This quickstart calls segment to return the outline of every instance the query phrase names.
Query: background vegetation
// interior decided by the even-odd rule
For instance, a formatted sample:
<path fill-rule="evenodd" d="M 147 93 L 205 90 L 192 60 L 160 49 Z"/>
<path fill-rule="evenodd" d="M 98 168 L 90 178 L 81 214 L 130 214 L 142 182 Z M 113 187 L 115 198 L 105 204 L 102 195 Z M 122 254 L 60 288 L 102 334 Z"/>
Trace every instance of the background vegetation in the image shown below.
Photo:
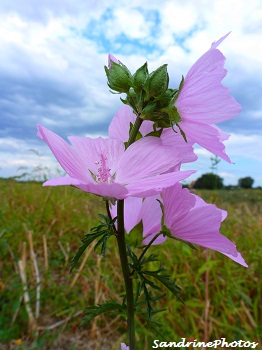
<path fill-rule="evenodd" d="M 90 249 L 84 255 L 85 264 L 79 267 L 69 274 L 71 260 L 80 244 L 80 240 L 98 221 L 97 212 L 104 213 L 104 203 L 96 197 L 68 187 L 47 188 L 36 182 L 18 182 L 11 180 L 0 180 L 1 201 L 0 212 L 0 349 L 120 349 L 120 341 L 126 341 L 126 325 L 117 317 L 104 316 L 97 318 L 84 329 L 79 330 L 84 308 L 113 298 L 120 301 L 124 291 L 115 239 L 109 240 L 106 258 L 102 258 Z M 164 341 L 178 341 L 183 337 L 192 340 L 206 341 L 226 337 L 228 341 L 239 340 L 260 341 L 262 318 L 261 282 L 262 230 L 262 191 L 257 189 L 199 191 L 195 192 L 206 200 L 228 211 L 228 217 L 222 226 L 222 232 L 236 244 L 249 266 L 248 270 L 235 263 L 223 255 L 215 252 L 202 249 L 195 251 L 179 242 L 170 242 L 152 248 L 151 252 L 158 254 L 166 269 L 182 288 L 181 296 L 185 302 L 185 306 L 168 293 L 158 306 L 168 309 L 155 317 L 162 326 L 158 334 L 147 327 L 142 319 L 138 319 L 137 324 L 138 349 L 151 349 L 154 338 Z M 25 304 L 21 272 L 25 272 L 30 301 Z M 39 315 L 36 319 L 37 308 L 40 304 Z M 36 296 L 40 285 L 40 298 Z M 37 268 L 39 272 L 40 282 L 37 278 Z M 30 319 L 28 307 L 32 314 Z"/>

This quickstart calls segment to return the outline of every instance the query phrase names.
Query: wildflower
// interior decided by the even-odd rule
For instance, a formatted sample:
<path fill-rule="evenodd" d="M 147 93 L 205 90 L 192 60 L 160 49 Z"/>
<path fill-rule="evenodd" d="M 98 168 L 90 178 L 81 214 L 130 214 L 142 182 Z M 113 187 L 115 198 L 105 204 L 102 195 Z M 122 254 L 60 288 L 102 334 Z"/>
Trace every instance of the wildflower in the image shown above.
<path fill-rule="evenodd" d="M 142 219 L 143 227 L 143 244 L 147 244 L 162 230 L 163 234 L 167 228 L 173 237 L 183 241 L 189 242 L 207 248 L 215 250 L 227 256 L 236 262 L 246 267 L 247 265 L 233 243 L 219 232 L 221 222 L 227 217 L 227 212 L 218 208 L 214 205 L 208 204 L 198 196 L 192 194 L 180 184 L 176 184 L 163 190 L 161 197 L 159 194 L 143 199 L 129 197 L 126 201 L 126 205 L 124 215 L 126 232 L 129 233 Z M 153 244 L 162 244 L 168 237 L 162 234 L 157 237 Z M 162 203 L 164 212 L 164 229 L 161 225 L 163 213 L 160 205 L 160 201 Z M 112 217 L 116 217 L 116 206 L 112 206 L 111 211 Z"/>
<path fill-rule="evenodd" d="M 221 223 L 227 216 L 227 212 L 218 208 L 214 205 L 208 204 L 198 196 L 190 193 L 188 189 L 182 188 L 181 184 L 176 184 L 174 186 L 164 189 L 162 193 L 162 201 L 164 209 L 164 225 L 169 229 L 172 236 L 181 240 L 195 244 L 207 248 L 215 250 L 227 256 L 236 262 L 246 267 L 248 267 L 241 255 L 236 249 L 235 245 L 227 238 L 220 233 L 219 231 Z M 143 233 L 146 237 L 143 242 L 144 244 L 148 244 L 150 241 L 158 231 L 154 228 L 147 236 Z M 146 209 L 149 210 L 152 205 L 153 198 L 146 198 L 142 206 L 150 206 Z M 155 221 L 161 222 L 162 213 L 155 212 L 155 216 L 158 215 L 158 219 L 154 218 Z M 162 239 L 158 238 L 158 243 L 162 243 L 164 239 L 162 235 Z M 142 212 L 141 216 L 144 225 L 144 216 Z"/>
<path fill-rule="evenodd" d="M 222 122 L 233 118 L 241 111 L 241 107 L 230 94 L 229 89 L 221 84 L 222 79 L 226 76 L 227 71 L 224 68 L 225 56 L 217 49 L 218 45 L 230 34 L 230 32 L 216 42 L 212 44 L 210 49 L 196 61 L 187 74 L 181 87 L 175 104 L 182 121 L 178 123 L 188 139 L 197 143 L 211 152 L 217 155 L 226 161 L 231 162 L 225 151 L 225 147 L 223 143 L 230 136 L 214 125 L 217 123 Z"/>
<path fill-rule="evenodd" d="M 168 128 L 163 130 L 160 138 L 161 138 L 163 145 L 172 147 L 173 156 L 176 156 L 178 161 L 182 163 L 193 162 L 198 158 L 193 151 L 193 142 L 189 140 L 187 144 L 180 133 L 175 133 L 172 129 Z M 110 138 L 118 139 L 124 142 L 128 142 L 129 135 L 130 123 L 135 124 L 136 115 L 132 111 L 131 107 L 124 105 L 116 114 L 110 123 L 108 132 Z M 143 137 L 153 132 L 153 121 L 145 120 L 140 127 L 139 131 Z"/>
<path fill-rule="evenodd" d="M 125 343 L 121 343 L 121 350 L 129 350 L 129 345 L 128 347 Z"/>
<path fill-rule="evenodd" d="M 170 186 L 194 173 L 194 171 L 174 171 L 164 174 L 177 163 L 177 159 L 173 156 L 171 148 L 163 145 L 160 139 L 155 137 L 149 137 L 141 139 L 134 143 L 126 150 L 122 141 L 114 139 L 104 139 L 100 137 L 96 139 L 85 137 L 68 137 L 74 148 L 73 150 L 67 142 L 51 131 L 38 124 L 38 136 L 47 143 L 59 163 L 69 176 L 52 179 L 44 183 L 44 186 L 73 185 L 84 191 L 93 193 L 100 196 L 118 199 L 123 199 L 129 196 L 140 197 L 145 197 L 154 195 L 162 191 L 163 188 Z"/>

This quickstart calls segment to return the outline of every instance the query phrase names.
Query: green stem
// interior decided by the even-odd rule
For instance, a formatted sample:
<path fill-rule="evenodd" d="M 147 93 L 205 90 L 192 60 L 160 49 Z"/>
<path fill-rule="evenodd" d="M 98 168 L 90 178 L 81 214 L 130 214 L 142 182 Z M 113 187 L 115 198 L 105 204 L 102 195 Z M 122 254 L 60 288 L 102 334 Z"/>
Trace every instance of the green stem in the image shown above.
<path fill-rule="evenodd" d="M 122 269 L 125 285 L 126 292 L 127 310 L 128 326 L 129 350 L 136 350 L 135 327 L 135 321 L 134 317 L 135 311 L 134 299 L 133 288 L 133 282 L 131 274 L 128 263 L 127 250 L 125 237 L 124 220 L 124 200 L 117 200 L 117 223 L 118 227 L 117 232 L 117 239 L 120 258 Z M 135 142 L 138 131 L 143 121 L 138 114 L 132 129 L 127 145 L 127 148 L 133 143 Z"/>
<path fill-rule="evenodd" d="M 146 247 L 143 251 L 139 258 L 139 262 L 141 262 L 142 259 L 145 254 L 152 244 L 159 236 L 163 234 L 162 230 L 161 232 L 160 232 L 153 237 L 153 238 Z"/>
<path fill-rule="evenodd" d="M 133 282 L 131 273 L 129 267 L 128 262 L 127 249 L 125 237 L 124 220 L 124 200 L 117 200 L 117 230 L 115 229 L 122 270 L 125 284 L 126 294 L 128 326 L 128 331 L 129 343 L 128 343 L 130 350 L 136 350 L 135 327 L 135 319 L 134 321 L 135 307 L 133 289 Z M 138 131 L 143 121 L 138 114 L 136 120 L 131 131 L 127 146 L 128 147 L 135 142 Z M 111 218 L 109 207 L 109 203 L 110 202 L 106 201 L 106 208 L 108 216 Z"/>
<path fill-rule="evenodd" d="M 127 254 L 127 250 L 125 238 L 124 219 L 124 200 L 118 200 L 117 205 L 117 222 L 118 228 L 117 239 L 120 258 L 122 269 L 125 285 L 126 293 L 127 309 L 128 325 L 128 329 L 129 343 L 128 343 L 130 350 L 136 350 L 135 329 L 134 315 L 135 309 L 134 303 L 133 286 L 133 280 L 132 280 L 129 268 Z"/>
<path fill-rule="evenodd" d="M 131 133 L 128 141 L 127 148 L 133 143 L 134 143 L 140 127 L 143 121 L 143 119 L 141 119 L 138 115 L 131 131 Z"/>

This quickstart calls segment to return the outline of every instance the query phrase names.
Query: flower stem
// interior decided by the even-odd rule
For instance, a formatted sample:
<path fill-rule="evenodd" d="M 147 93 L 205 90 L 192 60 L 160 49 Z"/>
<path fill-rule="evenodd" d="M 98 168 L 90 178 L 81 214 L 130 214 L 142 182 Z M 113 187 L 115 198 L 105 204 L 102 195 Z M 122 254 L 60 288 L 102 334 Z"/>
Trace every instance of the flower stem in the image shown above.
<path fill-rule="evenodd" d="M 125 238 L 124 221 L 124 200 L 118 200 L 117 205 L 117 222 L 118 228 L 117 239 L 120 258 L 125 285 L 126 293 L 127 308 L 128 326 L 129 346 L 130 350 L 136 350 L 135 331 L 134 313 L 135 311 L 134 303 L 133 286 L 133 281 L 131 277 L 130 270 L 128 265 L 127 250 Z"/>
<path fill-rule="evenodd" d="M 128 262 L 127 249 L 125 237 L 124 218 L 124 200 L 117 200 L 117 230 L 115 230 L 118 246 L 119 253 L 126 291 L 127 313 L 128 330 L 129 344 L 129 350 L 136 350 L 135 327 L 135 319 L 134 321 L 135 307 L 133 289 L 133 284 L 132 275 L 129 268 Z M 126 149 L 133 143 L 135 142 L 138 131 L 143 121 L 138 114 L 135 122 L 131 131 L 129 139 L 127 145 Z M 109 203 L 107 200 L 106 207 L 108 216 L 111 218 L 109 207 Z"/>
<path fill-rule="evenodd" d="M 143 119 L 141 119 L 138 115 L 137 117 L 134 124 L 132 129 L 131 132 L 127 145 L 127 149 L 132 143 L 134 143 L 140 127 L 143 121 Z"/>
<path fill-rule="evenodd" d="M 117 224 L 118 226 L 116 235 L 117 239 L 119 252 L 123 275 L 124 279 L 126 292 L 128 326 L 129 350 L 136 350 L 135 327 L 135 322 L 134 318 L 135 310 L 133 288 L 133 282 L 131 273 L 128 264 L 127 250 L 125 237 L 124 220 L 124 200 L 117 200 Z M 138 114 L 134 124 L 127 144 L 127 148 L 133 143 L 135 142 L 138 131 L 143 121 Z"/>
<path fill-rule="evenodd" d="M 159 233 L 155 235 L 143 251 L 139 258 L 140 263 L 142 259 L 145 254 L 152 244 L 159 236 L 163 234 L 163 233 L 161 230 Z"/>

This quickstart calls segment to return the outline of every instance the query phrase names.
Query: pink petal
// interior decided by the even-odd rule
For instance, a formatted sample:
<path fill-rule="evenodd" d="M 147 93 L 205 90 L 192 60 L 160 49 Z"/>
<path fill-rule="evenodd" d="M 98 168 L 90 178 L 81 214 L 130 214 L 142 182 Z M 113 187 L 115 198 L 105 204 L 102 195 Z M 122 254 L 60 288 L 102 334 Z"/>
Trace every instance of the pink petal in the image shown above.
<path fill-rule="evenodd" d="M 43 186 L 53 186 L 70 185 L 77 186 L 83 184 L 80 180 L 74 178 L 68 177 L 61 177 L 57 178 L 54 178 L 47 181 L 43 183 Z"/>
<path fill-rule="evenodd" d="M 147 244 L 154 238 L 157 233 L 159 233 L 162 227 L 161 224 L 162 215 L 162 211 L 159 203 L 158 200 L 160 200 L 160 196 L 156 194 L 156 196 L 149 197 L 144 200 L 141 211 L 141 214 L 143 226 L 143 237 L 145 237 L 143 241 L 143 244 Z M 154 241 L 153 245 L 163 243 L 166 239 L 167 238 L 162 235 L 161 235 Z"/>
<path fill-rule="evenodd" d="M 127 187 L 117 183 L 106 184 L 108 183 L 99 183 L 101 184 L 93 183 L 89 183 L 87 184 L 83 184 L 77 185 L 78 188 L 86 192 L 88 192 L 104 197 L 120 199 L 124 199 L 128 196 L 128 192 L 126 188 Z"/>
<path fill-rule="evenodd" d="M 128 234 L 141 220 L 141 216 L 142 198 L 128 197 L 125 199 L 124 208 L 124 218 L 125 230 Z M 117 216 L 117 205 L 112 205 L 110 208 L 110 212 L 113 219 Z M 116 228 L 117 226 L 117 221 L 116 223 Z"/>
<path fill-rule="evenodd" d="M 229 32 L 222 37 L 218 40 L 213 43 L 212 42 L 211 49 L 216 49 L 225 38 L 227 38 L 227 37 L 231 32 L 231 31 Z"/>
<path fill-rule="evenodd" d="M 194 142 L 189 139 L 188 139 L 186 143 L 185 141 L 178 129 L 176 134 L 172 128 L 168 128 L 164 129 L 161 135 L 161 139 L 163 143 L 163 145 L 172 146 L 174 154 L 176 154 L 178 159 L 183 163 L 192 162 L 194 161 L 198 158 L 194 152 L 193 146 Z"/>
<path fill-rule="evenodd" d="M 92 171 L 93 174 L 97 174 L 98 169 L 101 155 L 105 156 L 108 166 L 111 170 L 112 175 L 116 172 L 116 165 L 119 160 L 123 154 L 125 150 L 124 143 L 119 140 L 108 139 L 104 139 L 101 137 L 94 139 L 87 137 L 82 137 L 70 136 L 68 138 L 72 144 L 77 153 L 85 163 L 87 168 Z"/>
<path fill-rule="evenodd" d="M 47 181 L 42 185 L 45 186 L 50 186 L 71 185 L 75 186 L 78 188 L 86 192 L 95 194 L 104 197 L 120 199 L 124 199 L 128 196 L 128 192 L 125 186 L 116 183 L 106 184 L 99 184 L 91 182 L 83 182 L 77 179 L 72 178 L 68 177 L 61 177 L 59 178 L 54 178 Z"/>
<path fill-rule="evenodd" d="M 84 182 L 92 181 L 92 178 L 86 166 L 82 160 L 78 155 L 63 139 L 56 134 L 44 127 L 38 124 L 38 135 L 42 140 L 46 142 L 59 163 L 69 176 L 80 180 Z"/>
<path fill-rule="evenodd" d="M 223 54 L 215 48 L 227 37 L 229 33 L 214 43 L 213 43 L 211 47 L 204 55 L 199 58 L 186 75 L 183 86 L 175 103 L 182 120 L 193 121 L 204 123 L 213 124 L 234 118 L 241 111 L 241 107 L 230 94 L 229 89 L 223 86 L 221 83 L 226 74 L 224 67 L 225 58 Z"/>
<path fill-rule="evenodd" d="M 136 182 L 128 184 L 126 187 L 128 190 L 129 196 L 132 196 L 142 198 L 149 197 L 161 193 L 163 189 L 169 187 L 182 180 L 188 177 L 196 171 L 180 171 L 178 172 L 174 172 L 155 176 L 148 178 L 142 179 Z"/>
<path fill-rule="evenodd" d="M 196 202 L 196 196 L 192 195 L 189 195 L 189 191 L 187 189 L 183 189 L 181 184 L 178 183 L 173 186 L 163 190 L 162 196 L 164 200 L 165 220 L 166 226 L 170 228 L 174 222 L 178 219 L 183 221 L 184 218 L 194 206 Z"/>
<path fill-rule="evenodd" d="M 192 194 L 186 189 L 180 189 L 178 184 L 172 188 L 163 191 L 162 197 L 165 210 L 165 223 L 175 237 L 198 245 L 218 251 L 226 255 L 244 266 L 246 266 L 245 262 L 241 260 L 241 256 L 237 250 L 234 244 L 219 232 L 221 222 L 225 217 L 225 213 L 214 205 L 205 203 L 202 199 Z M 190 197 L 195 198 L 192 202 Z M 183 203 L 185 203 L 185 208 L 183 208 Z M 176 203 L 180 200 L 180 204 Z"/>
<path fill-rule="evenodd" d="M 227 256 L 234 261 L 245 267 L 249 267 L 248 266 L 240 253 L 238 251 L 237 257 L 233 256 L 229 254 L 223 253 L 223 254 Z"/>
<path fill-rule="evenodd" d="M 121 183 L 126 184 L 139 181 L 144 178 L 155 176 L 167 171 L 173 166 L 177 164 L 179 161 L 175 156 L 172 151 L 172 147 L 167 146 L 163 146 L 161 139 L 156 137 L 146 137 L 137 141 L 130 146 L 125 152 L 119 162 L 117 166 L 116 178 L 115 181 Z"/>
<path fill-rule="evenodd" d="M 136 115 L 133 112 L 131 107 L 126 105 L 123 105 L 119 111 L 116 114 L 112 120 L 109 126 L 108 132 L 110 138 L 118 139 L 124 142 L 127 142 L 129 138 L 130 123 L 134 124 L 136 119 Z M 153 122 L 149 121 L 143 121 L 142 125 L 140 127 L 139 132 L 144 136 L 153 131 Z"/>
<path fill-rule="evenodd" d="M 161 226 L 162 212 L 159 202 L 160 201 L 161 201 L 160 195 L 156 195 L 151 197 L 145 198 L 141 207 L 141 215 L 140 213 L 143 223 L 143 232 L 144 236 L 148 236 L 146 235 L 153 233 L 151 232 L 157 233 L 161 230 Z"/>
<path fill-rule="evenodd" d="M 111 54 L 109 54 L 108 57 L 108 69 L 112 68 L 111 67 L 111 61 L 115 62 L 115 63 L 119 64 L 119 61 Z"/>
<path fill-rule="evenodd" d="M 185 133 L 188 139 L 192 140 L 212 153 L 220 157 L 226 161 L 232 163 L 230 159 L 225 152 L 225 146 L 222 142 L 230 137 L 230 136 L 214 125 L 210 125 L 197 122 L 187 121 L 181 121 L 180 126 Z"/>

